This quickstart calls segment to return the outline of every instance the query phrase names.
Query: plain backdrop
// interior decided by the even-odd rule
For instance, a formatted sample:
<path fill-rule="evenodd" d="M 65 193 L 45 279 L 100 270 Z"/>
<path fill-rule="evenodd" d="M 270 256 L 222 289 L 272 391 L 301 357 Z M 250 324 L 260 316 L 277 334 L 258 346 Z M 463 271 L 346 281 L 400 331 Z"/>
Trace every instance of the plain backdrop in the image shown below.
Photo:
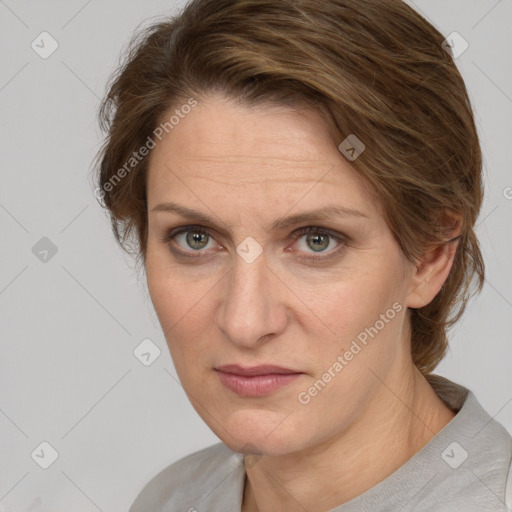
<path fill-rule="evenodd" d="M 174 13 L 179 5 L 175 1 L 80 0 L 24 1 L 0 0 L 0 30 L 1 52 L 0 81 L 1 150 L 0 223 L 2 238 L 0 282 L 1 339 L 0 366 L 0 512 L 126 511 L 144 484 L 161 469 L 181 457 L 218 441 L 192 408 L 180 386 L 143 280 L 138 280 L 131 261 L 116 245 L 106 216 L 91 191 L 91 164 L 102 137 L 96 122 L 97 109 L 108 79 L 136 27 L 146 19 Z M 436 372 L 470 388 L 488 412 L 512 432 L 512 340 L 512 276 L 511 263 L 512 173 L 512 61 L 511 0 L 419 0 L 411 4 L 447 36 L 456 30 L 470 45 L 456 62 L 466 82 L 475 111 L 485 159 L 486 200 L 477 227 L 487 266 L 487 280 L 482 294 L 472 301 L 464 317 L 451 334 L 451 350 Z M 148 367 L 133 355 L 134 349 L 147 338 L 162 352 Z M 47 59 L 40 56 L 57 44 L 58 48 Z"/>

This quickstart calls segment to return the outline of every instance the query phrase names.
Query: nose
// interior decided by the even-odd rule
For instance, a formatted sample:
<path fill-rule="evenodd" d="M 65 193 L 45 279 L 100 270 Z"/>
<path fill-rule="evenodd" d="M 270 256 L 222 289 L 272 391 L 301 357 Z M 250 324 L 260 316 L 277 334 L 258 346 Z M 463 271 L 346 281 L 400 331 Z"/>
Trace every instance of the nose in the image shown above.
<path fill-rule="evenodd" d="M 263 254 L 256 261 L 249 263 L 237 256 L 233 268 L 227 277 L 222 299 L 215 316 L 215 320 L 218 328 L 231 342 L 240 346 L 249 348 L 264 340 L 269 340 L 284 331 L 288 320 L 286 306 L 283 300 L 283 285 L 268 266 Z"/>

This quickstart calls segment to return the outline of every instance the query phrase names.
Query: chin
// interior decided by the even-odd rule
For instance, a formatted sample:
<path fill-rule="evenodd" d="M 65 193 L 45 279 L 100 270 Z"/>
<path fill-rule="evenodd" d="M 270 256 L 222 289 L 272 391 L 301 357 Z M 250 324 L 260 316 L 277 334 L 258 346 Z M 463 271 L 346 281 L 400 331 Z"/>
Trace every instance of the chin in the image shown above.
<path fill-rule="evenodd" d="M 308 429 L 300 429 L 293 423 L 289 421 L 288 412 L 283 412 L 278 414 L 268 411 L 251 409 L 244 411 L 236 411 L 229 416 L 225 416 L 222 423 L 222 430 L 217 423 L 214 433 L 232 450 L 246 455 L 263 455 L 274 456 L 283 455 L 303 448 L 304 442 L 300 435 Z"/>

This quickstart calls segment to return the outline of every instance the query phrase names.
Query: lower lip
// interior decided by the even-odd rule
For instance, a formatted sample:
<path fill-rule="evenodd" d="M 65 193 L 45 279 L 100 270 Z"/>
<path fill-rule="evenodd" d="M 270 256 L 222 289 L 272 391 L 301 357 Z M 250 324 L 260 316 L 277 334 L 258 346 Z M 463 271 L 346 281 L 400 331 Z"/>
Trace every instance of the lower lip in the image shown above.
<path fill-rule="evenodd" d="M 241 396 L 251 397 L 266 396 L 288 385 L 302 375 L 298 373 L 288 374 L 269 374 L 254 376 L 245 376 L 219 371 L 217 371 L 222 384 L 235 393 Z"/>

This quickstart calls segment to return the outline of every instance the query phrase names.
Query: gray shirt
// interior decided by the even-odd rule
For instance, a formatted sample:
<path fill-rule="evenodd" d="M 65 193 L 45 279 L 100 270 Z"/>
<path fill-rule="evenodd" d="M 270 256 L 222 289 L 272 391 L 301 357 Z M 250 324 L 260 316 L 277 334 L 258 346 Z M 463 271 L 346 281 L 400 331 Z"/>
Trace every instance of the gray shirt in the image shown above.
<path fill-rule="evenodd" d="M 512 508 L 512 438 L 504 427 L 489 416 L 480 405 L 471 391 L 442 377 L 433 376 L 431 383 L 439 397 L 458 414 L 433 439 L 396 471 L 376 485 L 357 497 L 327 512 L 509 512 Z M 242 455 L 234 452 L 222 442 L 185 457 L 164 469 L 145 486 L 128 512 L 240 512 L 244 492 L 245 470 Z"/>

